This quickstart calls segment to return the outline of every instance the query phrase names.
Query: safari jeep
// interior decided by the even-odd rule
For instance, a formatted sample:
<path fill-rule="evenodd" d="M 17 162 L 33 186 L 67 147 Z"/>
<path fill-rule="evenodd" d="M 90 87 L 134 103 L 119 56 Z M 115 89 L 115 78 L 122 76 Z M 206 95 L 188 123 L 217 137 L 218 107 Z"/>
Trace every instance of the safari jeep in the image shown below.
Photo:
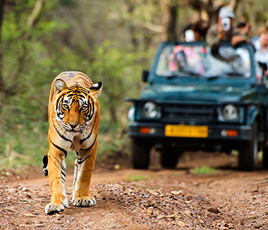
<path fill-rule="evenodd" d="M 238 160 L 239 168 L 243 170 L 255 170 L 257 166 L 257 154 L 259 150 L 263 149 L 263 167 L 268 168 L 268 147 L 265 145 L 267 141 L 267 127 L 268 91 L 266 85 L 266 80 L 257 79 L 255 74 L 254 51 L 252 45 L 244 44 L 234 48 L 227 44 L 221 46 L 218 53 L 225 58 L 220 59 L 211 54 L 209 47 L 202 43 L 183 43 L 167 42 L 160 45 L 150 71 L 143 71 L 143 81 L 147 84 L 139 99 L 126 99 L 134 103 L 129 112 L 129 136 L 131 140 L 132 162 L 134 168 L 147 169 L 149 162 L 149 152 L 153 145 L 161 152 L 161 163 L 163 167 L 174 168 L 181 153 L 187 150 L 202 150 L 219 151 L 230 153 L 234 149 L 239 151 Z"/>

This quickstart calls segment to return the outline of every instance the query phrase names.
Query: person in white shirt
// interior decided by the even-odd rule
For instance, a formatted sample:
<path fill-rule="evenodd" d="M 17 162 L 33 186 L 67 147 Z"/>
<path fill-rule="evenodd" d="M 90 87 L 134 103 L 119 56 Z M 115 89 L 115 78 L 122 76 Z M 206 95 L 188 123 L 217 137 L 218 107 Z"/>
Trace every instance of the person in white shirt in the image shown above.
<path fill-rule="evenodd" d="M 257 41 L 255 41 L 254 45 L 256 50 L 255 55 L 255 56 L 256 76 L 258 80 L 261 80 L 263 76 L 264 80 L 268 79 L 268 69 L 267 71 L 268 63 L 268 26 L 263 26 L 265 27 L 260 27 L 259 32 L 259 37 Z"/>

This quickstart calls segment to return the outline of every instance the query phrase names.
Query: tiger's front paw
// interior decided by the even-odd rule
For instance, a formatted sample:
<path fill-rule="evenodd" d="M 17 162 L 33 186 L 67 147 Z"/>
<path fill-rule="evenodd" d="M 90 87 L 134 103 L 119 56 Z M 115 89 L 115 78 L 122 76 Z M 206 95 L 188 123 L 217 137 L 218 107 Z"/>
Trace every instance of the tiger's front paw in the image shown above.
<path fill-rule="evenodd" d="M 65 200 L 61 203 L 57 203 L 59 204 L 52 202 L 46 205 L 45 209 L 45 213 L 48 214 L 52 214 L 60 212 L 64 210 L 66 206 L 67 208 L 68 206 L 68 201 L 66 197 Z"/>
<path fill-rule="evenodd" d="M 74 203 L 72 204 L 78 207 L 84 207 L 96 205 L 96 201 L 93 197 L 89 196 L 81 196 L 83 197 L 79 197 L 73 198 L 72 202 Z"/>

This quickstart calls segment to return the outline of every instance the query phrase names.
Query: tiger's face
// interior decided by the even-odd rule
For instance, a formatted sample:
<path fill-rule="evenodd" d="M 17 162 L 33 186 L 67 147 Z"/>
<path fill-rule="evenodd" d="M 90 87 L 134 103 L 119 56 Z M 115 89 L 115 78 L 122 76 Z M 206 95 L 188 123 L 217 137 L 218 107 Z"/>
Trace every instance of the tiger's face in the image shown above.
<path fill-rule="evenodd" d="M 64 81 L 59 80 L 54 83 L 58 91 L 58 96 L 55 102 L 55 107 L 56 119 L 61 125 L 64 130 L 65 131 L 73 133 L 81 133 L 85 131 L 89 127 L 92 122 L 92 120 L 96 111 L 96 107 L 95 105 L 96 101 L 95 97 L 96 97 L 100 94 L 101 86 L 100 82 L 95 84 L 88 89 L 81 87 L 77 86 L 73 86 L 68 89 Z"/>

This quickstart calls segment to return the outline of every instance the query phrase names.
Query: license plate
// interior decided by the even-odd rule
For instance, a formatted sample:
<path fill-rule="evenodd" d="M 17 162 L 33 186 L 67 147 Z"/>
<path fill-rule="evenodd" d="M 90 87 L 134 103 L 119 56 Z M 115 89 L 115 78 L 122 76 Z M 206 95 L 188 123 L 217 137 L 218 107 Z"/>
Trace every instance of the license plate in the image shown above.
<path fill-rule="evenodd" d="M 176 137 L 193 137 L 204 138 L 208 137 L 208 127 L 206 126 L 194 126 L 176 125 L 166 125 L 165 128 L 165 136 Z"/>

